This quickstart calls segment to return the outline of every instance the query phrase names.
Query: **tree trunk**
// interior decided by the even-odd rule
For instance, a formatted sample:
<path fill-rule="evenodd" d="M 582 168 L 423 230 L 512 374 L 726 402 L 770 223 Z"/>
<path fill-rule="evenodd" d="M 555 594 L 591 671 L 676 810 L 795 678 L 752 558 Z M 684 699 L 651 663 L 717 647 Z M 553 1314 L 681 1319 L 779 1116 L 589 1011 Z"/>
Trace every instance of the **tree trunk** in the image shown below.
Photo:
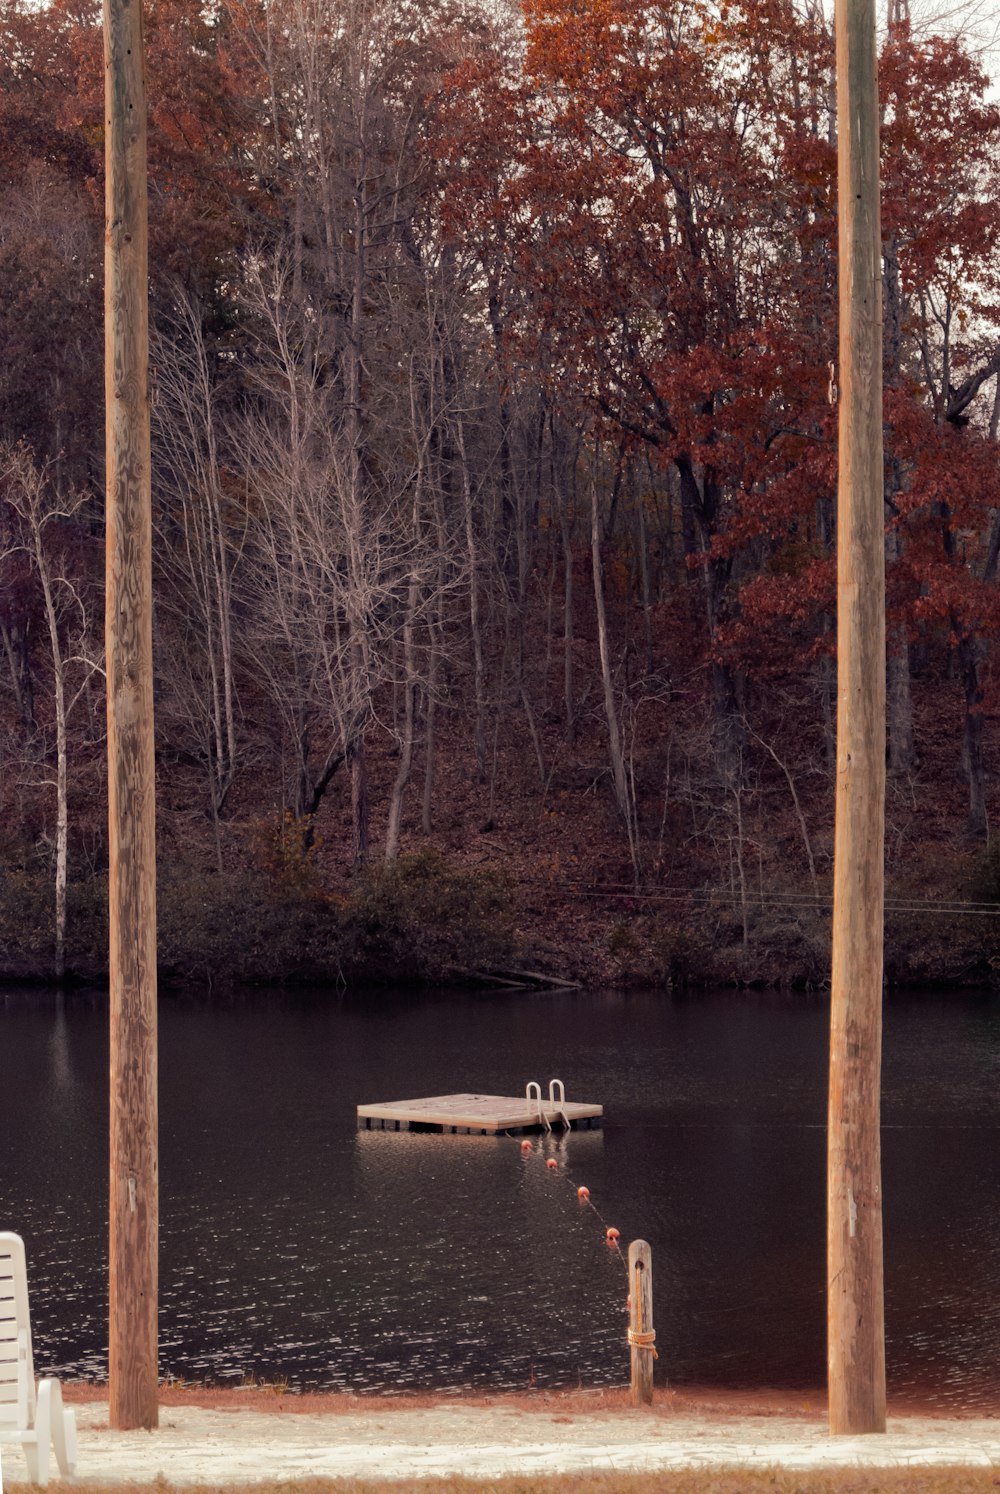
<path fill-rule="evenodd" d="M 910 672 L 909 640 L 905 626 L 900 624 L 892 628 L 887 655 L 887 712 L 888 766 L 893 773 L 906 773 L 912 770 L 915 760 Z M 883 247 L 882 261 L 885 313 L 884 368 L 889 387 L 898 386 L 902 377 L 903 296 L 896 234 L 889 234 Z M 899 460 L 890 447 L 885 472 L 885 499 L 887 524 L 885 540 L 887 583 L 891 588 L 893 567 L 899 560 L 902 549 L 902 537 L 896 525 L 896 501 L 904 483 Z"/>
<path fill-rule="evenodd" d="M 293 807 L 293 816 L 297 821 L 305 815 L 312 795 L 311 775 L 309 769 L 310 741 L 309 725 L 303 721 L 300 713 L 296 722 L 294 733 L 295 763 L 295 785 Z"/>
<path fill-rule="evenodd" d="M 474 677 L 474 738 L 477 778 L 480 783 L 486 782 L 484 665 L 479 594 L 479 561 L 476 540 L 471 483 L 465 443 L 464 424 L 460 415 L 456 422 L 455 432 L 461 472 L 467 562 L 469 569 L 469 624 L 473 655 Z"/>
<path fill-rule="evenodd" d="M 416 682 L 414 659 L 414 621 L 418 591 L 418 584 L 415 575 L 409 583 L 403 630 L 403 653 L 404 687 L 403 722 L 400 746 L 400 761 L 391 792 L 385 848 L 385 859 L 388 864 L 399 855 L 402 812 L 405 791 L 411 771 L 414 733 Z"/>
<path fill-rule="evenodd" d="M 57 759 L 56 784 L 55 942 L 54 971 L 56 980 L 61 982 L 65 975 L 65 960 L 68 836 L 67 777 L 67 756 L 68 746 L 65 689 L 65 674 L 52 581 L 42 541 L 41 529 L 36 527 L 34 537 L 36 567 L 42 588 L 52 658 Z"/>
<path fill-rule="evenodd" d="M 564 502 L 560 501 L 559 507 L 563 554 L 564 593 L 563 628 L 563 651 L 564 655 L 563 688 L 564 703 L 563 708 L 564 736 L 568 745 L 574 744 L 576 733 L 574 690 L 574 672 L 573 559 L 572 545 L 569 524 Z"/>
<path fill-rule="evenodd" d="M 652 608 L 645 509 L 643 493 L 635 494 L 638 537 L 638 557 L 643 615 L 645 657 L 644 662 L 644 673 L 647 680 L 653 675 L 653 641 Z"/>
<path fill-rule="evenodd" d="M 497 409 L 499 428 L 498 454 L 499 458 L 501 505 L 501 529 L 503 569 L 509 579 L 520 567 L 520 553 L 518 545 L 511 547 L 510 536 L 517 528 L 517 507 L 513 495 L 513 468 L 510 444 L 511 416 L 507 392 L 508 380 L 505 371 L 505 354 L 504 349 L 505 331 L 498 290 L 492 285 L 488 297 L 488 312 L 492 331 L 496 373 L 500 391 Z"/>
<path fill-rule="evenodd" d="M 731 666 L 713 657 L 710 666 L 710 699 L 716 760 L 726 782 L 730 781 L 737 775 L 740 755 L 744 745 L 739 717 L 736 680 Z M 709 552 L 716 531 L 722 496 L 720 485 L 710 469 L 704 469 L 700 478 L 690 457 L 681 455 L 675 463 L 680 477 L 682 509 L 696 519 L 703 553 Z M 714 648 L 731 562 L 723 557 L 711 557 L 701 566 L 708 642 L 710 650 Z"/>
<path fill-rule="evenodd" d="M 984 719 L 982 709 L 984 693 L 979 673 L 979 645 L 974 633 L 960 634 L 957 650 L 959 669 L 965 700 L 962 743 L 962 760 L 968 788 L 968 802 L 967 833 L 971 839 L 986 841 L 989 831 L 986 804 L 983 753 L 983 731 Z M 957 620 L 953 619 L 951 624 L 958 630 Z"/>
<path fill-rule="evenodd" d="M 353 194 L 353 271 L 345 356 L 346 368 L 346 404 L 345 417 L 348 463 L 349 542 L 352 597 L 349 607 L 350 655 L 354 688 L 363 699 L 347 741 L 347 756 L 350 764 L 352 819 L 352 858 L 355 866 L 363 866 L 368 858 L 370 808 L 365 736 L 371 707 L 369 696 L 370 682 L 364 516 L 366 511 L 367 481 L 365 450 L 367 423 L 363 406 L 365 307 L 368 248 L 368 192 L 365 133 L 363 123 L 358 123 L 358 153 Z M 360 83 L 356 76 L 351 83 L 356 89 Z M 359 106 L 364 114 L 366 101 L 362 99 Z"/>
<path fill-rule="evenodd" d="M 891 772 L 902 774 L 910 772 L 916 761 L 913 727 L 912 697 L 910 679 L 910 654 L 909 641 L 905 624 L 894 627 L 887 653 L 887 711 L 888 765 Z"/>
<path fill-rule="evenodd" d="M 36 729 L 33 688 L 28 641 L 29 625 L 26 619 L 17 618 L 11 620 L 9 625 L 0 622 L 0 631 L 10 670 L 12 684 L 23 731 L 29 737 Z"/>
<path fill-rule="evenodd" d="M 352 863 L 359 867 L 365 865 L 368 859 L 370 814 L 367 765 L 364 734 L 362 729 L 353 740 L 348 750 L 351 774 L 352 836 Z"/>
<path fill-rule="evenodd" d="M 428 690 L 424 729 L 424 744 L 425 757 L 421 817 L 421 828 L 424 835 L 429 836 L 433 829 L 433 798 L 436 743 L 435 738 L 435 727 L 436 701 L 432 692 L 436 675 L 436 661 L 432 660 L 428 686 Z"/>
<path fill-rule="evenodd" d="M 828 654 L 820 660 L 820 684 L 824 755 L 825 764 L 832 777 L 836 769 L 836 728 L 834 704 L 836 695 L 836 660 Z"/>
<path fill-rule="evenodd" d="M 895 773 L 908 773 L 913 769 L 916 759 L 914 742 L 909 640 L 906 625 L 900 622 L 892 630 L 887 651 L 887 728 L 889 769 Z M 885 483 L 886 505 L 889 518 L 893 517 L 894 504 L 901 487 L 901 476 L 898 463 L 892 458 L 888 463 Z M 899 531 L 890 525 L 885 535 L 885 555 L 888 578 L 901 553 L 902 543 Z"/>
<path fill-rule="evenodd" d="M 547 781 L 543 750 L 533 709 L 523 682 L 520 687 L 521 700 L 529 730 L 538 769 L 540 786 L 544 789 Z"/>
<path fill-rule="evenodd" d="M 600 547 L 601 535 L 600 531 L 596 477 L 591 483 L 591 544 L 593 579 L 601 671 L 612 774 L 616 804 L 626 825 L 631 833 L 631 814 L 626 774 L 611 669 Z"/>
<path fill-rule="evenodd" d="M 835 782 L 836 753 L 834 703 L 836 692 L 836 659 L 830 652 L 824 651 L 820 656 L 818 664 L 820 701 L 823 735 L 824 762 L 829 773 L 831 782 Z M 817 530 L 826 552 L 833 553 L 835 541 L 832 505 L 829 499 L 819 498 L 816 505 L 816 518 Z M 824 612 L 821 616 L 820 623 L 824 638 L 829 639 L 834 631 L 834 623 L 831 615 Z"/>

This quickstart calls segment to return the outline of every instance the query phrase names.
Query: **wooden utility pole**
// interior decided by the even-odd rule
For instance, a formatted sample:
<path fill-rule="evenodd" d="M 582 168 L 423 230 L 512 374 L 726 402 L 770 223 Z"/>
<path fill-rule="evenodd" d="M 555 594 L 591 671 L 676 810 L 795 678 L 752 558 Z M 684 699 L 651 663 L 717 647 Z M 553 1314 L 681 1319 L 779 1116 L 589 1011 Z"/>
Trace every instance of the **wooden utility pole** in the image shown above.
<path fill-rule="evenodd" d="M 112 1427 L 153 1429 L 157 1424 L 157 1299 L 158 1216 L 154 759 L 152 686 L 150 448 L 148 382 L 146 114 L 141 0 L 104 0 L 106 171 L 105 311 L 106 471 L 106 636 L 108 724 L 110 984 L 110 1172 L 109 1413 Z"/>
<path fill-rule="evenodd" d="M 830 1433 L 869 1433 L 885 1431 L 885 1376 L 880 1145 L 880 1087 L 884 893 L 885 686 L 884 499 L 882 436 L 882 302 L 876 30 L 873 0 L 836 0 L 839 209 L 839 290 L 838 685 L 836 810 L 828 1154 L 828 1333 Z"/>

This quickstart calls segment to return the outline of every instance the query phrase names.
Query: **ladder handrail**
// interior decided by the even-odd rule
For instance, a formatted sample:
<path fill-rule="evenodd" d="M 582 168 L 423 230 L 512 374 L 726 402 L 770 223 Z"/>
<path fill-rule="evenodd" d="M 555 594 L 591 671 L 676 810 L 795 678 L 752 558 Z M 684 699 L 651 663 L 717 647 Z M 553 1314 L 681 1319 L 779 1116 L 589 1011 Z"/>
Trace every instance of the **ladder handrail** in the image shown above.
<path fill-rule="evenodd" d="M 530 1104 L 534 1101 L 539 1122 L 544 1126 L 545 1130 L 550 1132 L 552 1128 L 545 1112 L 540 1084 L 535 1081 L 529 1081 L 526 1086 L 525 1093 L 526 1102 Z"/>

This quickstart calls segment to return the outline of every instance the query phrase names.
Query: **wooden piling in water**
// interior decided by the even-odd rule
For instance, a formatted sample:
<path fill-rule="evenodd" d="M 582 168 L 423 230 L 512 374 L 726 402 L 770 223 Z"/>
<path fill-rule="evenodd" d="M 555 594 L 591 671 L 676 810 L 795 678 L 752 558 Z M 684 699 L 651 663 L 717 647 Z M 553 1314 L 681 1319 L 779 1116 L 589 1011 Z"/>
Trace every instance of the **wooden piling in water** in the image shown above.
<path fill-rule="evenodd" d="M 631 1402 L 632 1406 L 651 1405 L 653 1397 L 653 1365 L 656 1355 L 654 1343 L 651 1247 L 642 1239 L 631 1242 L 628 1253 L 629 1299 L 629 1325 L 628 1336 L 631 1360 Z"/>

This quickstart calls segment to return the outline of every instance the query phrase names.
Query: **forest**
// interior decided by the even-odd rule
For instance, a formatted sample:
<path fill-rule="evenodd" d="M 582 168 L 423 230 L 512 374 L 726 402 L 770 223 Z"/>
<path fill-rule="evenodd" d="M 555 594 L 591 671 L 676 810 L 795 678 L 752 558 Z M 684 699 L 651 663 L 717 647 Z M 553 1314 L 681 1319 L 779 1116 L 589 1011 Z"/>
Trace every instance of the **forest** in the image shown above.
<path fill-rule="evenodd" d="M 161 969 L 179 980 L 365 981 L 495 976 L 526 967 L 569 980 L 822 986 L 828 978 L 836 679 L 836 110 L 830 18 L 808 0 L 525 0 L 523 10 L 462 0 L 151 0 L 147 7 L 158 887 Z M 913 27 L 904 0 L 894 0 L 881 45 L 888 733 L 886 970 L 891 982 L 991 981 L 997 962 L 1000 576 L 1000 110 L 969 38 Z M 0 0 L 0 974 L 98 977 L 106 967 L 107 826 L 103 660 L 103 62 L 100 12 L 87 0 Z"/>

